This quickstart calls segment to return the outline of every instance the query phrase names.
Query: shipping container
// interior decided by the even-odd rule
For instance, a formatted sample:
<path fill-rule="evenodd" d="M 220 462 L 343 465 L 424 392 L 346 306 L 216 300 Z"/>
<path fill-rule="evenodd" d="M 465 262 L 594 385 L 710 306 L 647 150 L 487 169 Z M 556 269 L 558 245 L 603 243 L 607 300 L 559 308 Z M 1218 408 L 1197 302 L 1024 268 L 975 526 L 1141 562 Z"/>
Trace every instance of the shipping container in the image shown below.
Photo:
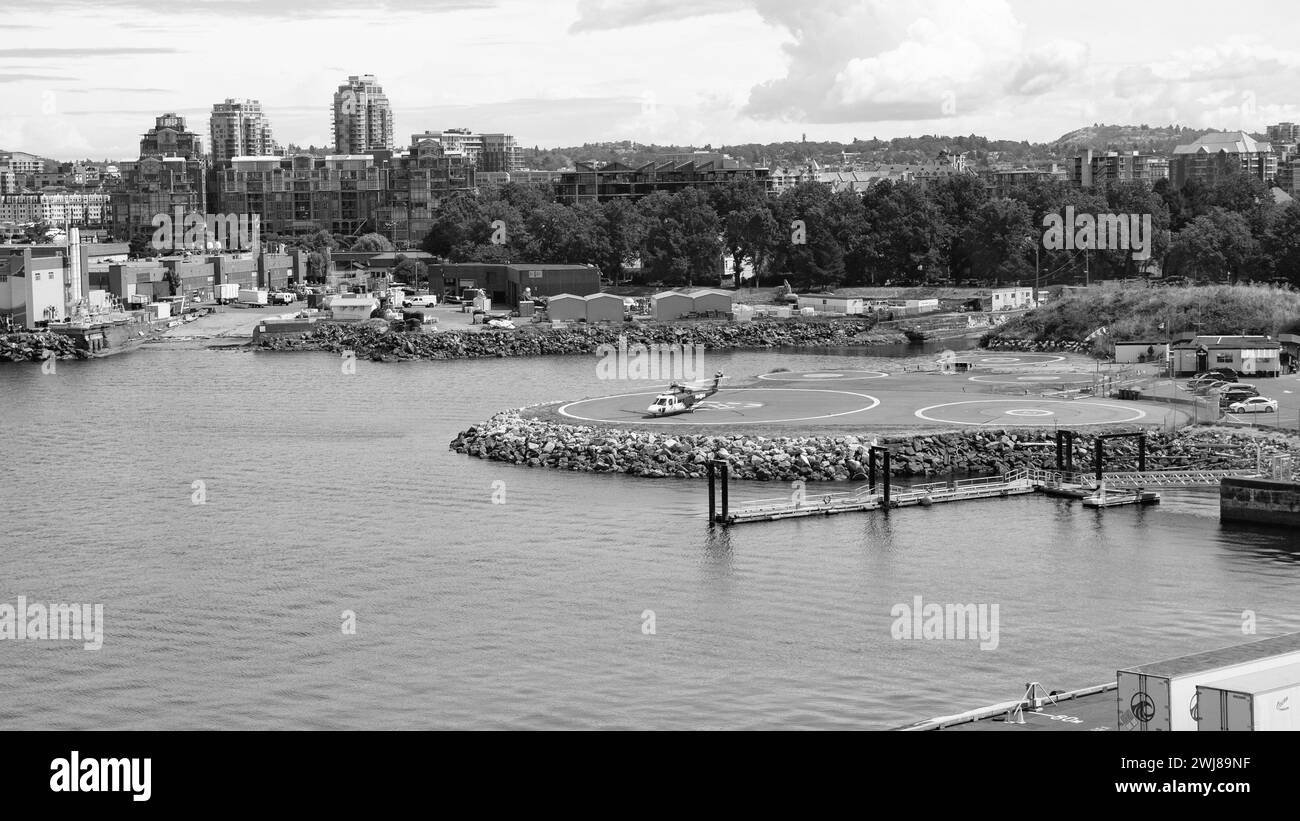
<path fill-rule="evenodd" d="M 1196 686 L 1226 678 L 1269 670 L 1300 663 L 1300 632 L 1117 671 L 1117 697 L 1118 729 L 1136 731 L 1197 730 L 1196 709 Z"/>
<path fill-rule="evenodd" d="M 238 298 L 240 289 L 237 283 L 223 283 L 214 286 L 215 295 L 218 300 L 233 300 Z"/>
<path fill-rule="evenodd" d="M 1292 664 L 1284 667 L 1215 681 L 1196 686 L 1196 711 L 1199 731 L 1268 731 L 1300 729 L 1296 714 L 1300 709 L 1300 664 Z"/>
<path fill-rule="evenodd" d="M 241 288 L 238 293 L 238 300 L 240 303 L 261 305 L 268 305 L 268 292 L 261 289 L 243 289 Z"/>

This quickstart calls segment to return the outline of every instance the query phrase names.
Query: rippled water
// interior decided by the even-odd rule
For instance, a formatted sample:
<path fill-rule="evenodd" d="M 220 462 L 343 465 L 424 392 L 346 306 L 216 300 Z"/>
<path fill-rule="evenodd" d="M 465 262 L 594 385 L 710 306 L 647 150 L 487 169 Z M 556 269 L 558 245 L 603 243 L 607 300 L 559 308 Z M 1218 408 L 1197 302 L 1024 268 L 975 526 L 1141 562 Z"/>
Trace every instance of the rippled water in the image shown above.
<path fill-rule="evenodd" d="M 1241 612 L 1255 610 L 1261 636 L 1300 628 L 1294 589 L 1300 578 L 1300 548 L 1286 532 L 1221 527 L 1215 490 L 1169 491 L 1157 508 L 1098 511 L 1035 496 L 709 531 L 702 483 L 545 471 L 473 460 L 446 449 L 456 432 L 502 408 L 605 393 L 589 357 L 358 365 L 347 377 L 331 355 L 148 349 L 98 362 L 61 362 L 54 376 L 32 366 L 0 367 L 0 407 L 6 427 L 0 600 L 103 603 L 106 624 L 103 650 L 91 653 L 70 642 L 0 641 L 0 728 L 880 728 L 1015 697 L 1029 679 L 1060 689 L 1102 682 L 1120 666 L 1242 641 Z M 890 609 L 919 595 L 927 602 L 999 604 L 999 647 L 982 652 L 975 641 L 894 641 Z M 864 352 L 718 354 L 708 364 L 734 374 L 844 367 Z M 773 494 L 772 486 L 740 485 L 732 498 Z M 340 631 L 343 610 L 357 614 L 356 635 Z M 204 482 L 206 505 L 191 504 L 195 481 Z M 655 613 L 655 634 L 641 632 L 645 610 Z"/>

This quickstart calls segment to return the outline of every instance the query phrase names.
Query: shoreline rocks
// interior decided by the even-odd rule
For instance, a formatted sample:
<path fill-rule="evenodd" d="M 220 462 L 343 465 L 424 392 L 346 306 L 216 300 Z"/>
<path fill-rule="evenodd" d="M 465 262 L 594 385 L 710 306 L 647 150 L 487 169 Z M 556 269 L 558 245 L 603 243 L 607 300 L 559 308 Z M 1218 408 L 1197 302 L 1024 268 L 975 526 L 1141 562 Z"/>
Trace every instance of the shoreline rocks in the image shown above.
<path fill-rule="evenodd" d="M 873 443 L 891 447 L 891 475 L 907 477 L 992 475 L 1024 467 L 1054 468 L 1055 448 L 1031 444 L 1055 442 L 1051 431 L 1038 429 L 966 430 L 877 438 L 868 434 L 774 437 L 666 433 L 563 424 L 526 416 L 527 408 L 502 412 L 458 434 L 448 448 L 478 458 L 520 465 L 586 472 L 611 472 L 651 478 L 701 478 L 708 460 L 715 456 L 727 459 L 734 479 L 766 481 L 847 481 L 865 478 L 869 447 Z M 1147 469 L 1195 468 L 1224 470 L 1254 468 L 1256 456 L 1250 435 L 1193 428 L 1176 433 L 1147 431 Z M 1107 471 L 1136 470 L 1137 442 L 1125 439 L 1107 442 Z M 1300 440 L 1277 437 L 1265 451 L 1300 454 Z M 1078 443 L 1075 455 L 1075 470 L 1089 471 L 1091 452 Z M 1223 450 L 1240 447 L 1240 453 L 1224 454 Z"/>
<path fill-rule="evenodd" d="M 47 331 L 0 333 L 0 362 L 43 361 L 52 356 L 56 359 L 88 358 L 88 353 L 78 349 L 72 337 Z"/>
<path fill-rule="evenodd" d="M 980 346 L 989 350 L 1007 350 L 1025 352 L 1065 352 L 1091 355 L 1094 351 L 1089 343 L 1066 339 L 1034 340 L 1011 338 L 985 337 L 980 340 Z"/>
<path fill-rule="evenodd" d="M 828 346 L 839 347 L 907 341 L 901 333 L 874 329 L 872 320 L 847 319 L 823 321 L 781 320 L 756 320 L 744 323 L 711 323 L 632 326 L 582 325 L 559 328 L 526 327 L 517 331 L 477 332 L 451 330 L 437 333 L 396 331 L 369 323 L 320 323 L 310 332 L 261 337 L 257 349 L 279 351 L 355 351 L 358 357 L 381 360 L 488 358 L 582 354 L 594 354 L 601 345 L 616 345 L 623 334 L 628 344 L 700 346 L 710 350 L 727 349 Z"/>

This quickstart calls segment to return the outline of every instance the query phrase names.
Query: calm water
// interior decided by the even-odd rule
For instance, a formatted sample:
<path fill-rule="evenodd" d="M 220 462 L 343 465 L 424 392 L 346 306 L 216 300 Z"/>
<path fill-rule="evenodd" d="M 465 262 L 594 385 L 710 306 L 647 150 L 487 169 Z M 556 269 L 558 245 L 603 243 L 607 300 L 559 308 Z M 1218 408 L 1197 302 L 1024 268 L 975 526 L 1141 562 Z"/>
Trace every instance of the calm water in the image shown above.
<path fill-rule="evenodd" d="M 359 365 L 348 377 L 332 356 L 154 349 L 97 362 L 61 362 L 53 376 L 34 366 L 0 366 L 0 411 L 6 427 L 0 536 L 0 601 L 103 603 L 106 623 L 103 650 L 88 653 L 72 642 L 0 641 L 0 728 L 882 728 L 1018 696 L 1029 679 L 1060 689 L 1103 682 L 1120 666 L 1242 641 L 1241 612 L 1255 610 L 1261 636 L 1299 628 L 1300 546 L 1286 533 L 1221 528 L 1215 490 L 1171 491 L 1159 507 L 1096 512 L 1033 496 L 708 532 L 703 484 L 518 468 L 459 456 L 446 448 L 456 432 L 502 408 L 611 392 L 587 358 Z M 970 641 L 894 641 L 890 609 L 919 595 L 927 602 L 999 604 L 999 646 L 986 652 Z M 737 375 L 843 366 L 856 357 L 837 353 L 716 355 L 707 364 Z M 775 495 L 771 485 L 736 488 L 734 496 Z M 340 631 L 343 610 L 356 613 L 356 635 Z M 655 635 L 641 632 L 645 610 L 655 611 Z M 191 504 L 195 481 L 204 482 L 206 505 Z"/>

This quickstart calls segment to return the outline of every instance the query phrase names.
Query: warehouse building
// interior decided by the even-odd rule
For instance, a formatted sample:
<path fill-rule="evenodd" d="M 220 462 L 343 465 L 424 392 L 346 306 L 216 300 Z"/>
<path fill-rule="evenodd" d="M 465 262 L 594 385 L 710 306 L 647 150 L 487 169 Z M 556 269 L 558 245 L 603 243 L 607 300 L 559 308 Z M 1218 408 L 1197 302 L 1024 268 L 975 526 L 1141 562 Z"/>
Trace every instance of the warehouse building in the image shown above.
<path fill-rule="evenodd" d="M 583 296 L 600 292 L 600 270 L 591 265 L 512 263 L 514 264 L 451 263 L 430 266 L 431 281 L 436 283 L 441 278 L 444 292 L 458 295 L 468 289 L 484 289 L 495 302 L 513 305 L 526 298 L 543 296 L 548 297 L 564 294 Z"/>

